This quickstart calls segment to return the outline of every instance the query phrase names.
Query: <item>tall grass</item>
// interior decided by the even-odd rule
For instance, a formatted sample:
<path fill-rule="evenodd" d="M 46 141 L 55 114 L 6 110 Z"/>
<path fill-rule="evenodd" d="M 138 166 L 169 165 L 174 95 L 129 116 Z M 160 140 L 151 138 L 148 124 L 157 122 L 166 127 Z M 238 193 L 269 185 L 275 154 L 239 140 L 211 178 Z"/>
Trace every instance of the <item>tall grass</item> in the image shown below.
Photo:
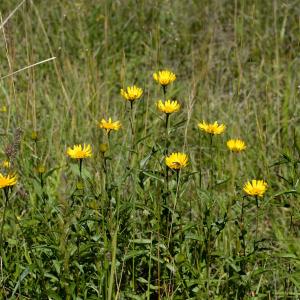
<path fill-rule="evenodd" d="M 300 221 L 299 188 L 299 115 L 299 9 L 297 1 L 176 1 L 85 1 L 81 0 L 65 1 L 2 0 L 0 4 L 1 22 L 9 18 L 1 30 L 0 77 L 1 159 L 11 158 L 11 171 L 18 173 L 18 184 L 12 188 L 6 208 L 4 191 L 0 216 L 3 227 L 3 239 L 0 264 L 0 294 L 2 299 L 296 299 L 300 298 L 299 231 Z M 152 73 L 165 68 L 172 70 L 178 78 L 167 90 L 167 98 L 178 100 L 182 106 L 181 112 L 171 115 L 167 134 L 164 115 L 157 110 L 155 102 L 163 97 L 162 89 L 152 78 Z M 180 177 L 170 170 L 166 180 L 165 153 L 167 135 L 169 152 L 186 152 L 189 157 L 189 165 L 180 171 Z M 144 88 L 143 98 L 135 102 L 133 108 L 134 140 L 129 126 L 130 105 L 120 96 L 120 89 L 134 84 Z M 82 143 L 92 144 L 93 157 L 84 161 L 81 175 L 77 164 L 66 156 L 67 147 Z M 243 191 L 244 182 L 253 178 L 266 180 L 269 188 L 257 206 L 254 197 L 247 197 Z M 197 124 L 202 120 L 222 122 L 227 126 L 225 133 L 210 140 L 209 135 L 199 131 Z M 122 129 L 108 136 L 97 125 L 98 120 L 109 117 L 122 122 Z M 229 138 L 242 138 L 247 144 L 246 151 L 239 154 L 231 153 L 225 146 Z M 100 144 L 109 144 L 108 150 L 100 152 Z M 7 149 L 15 149 L 13 155 Z"/>

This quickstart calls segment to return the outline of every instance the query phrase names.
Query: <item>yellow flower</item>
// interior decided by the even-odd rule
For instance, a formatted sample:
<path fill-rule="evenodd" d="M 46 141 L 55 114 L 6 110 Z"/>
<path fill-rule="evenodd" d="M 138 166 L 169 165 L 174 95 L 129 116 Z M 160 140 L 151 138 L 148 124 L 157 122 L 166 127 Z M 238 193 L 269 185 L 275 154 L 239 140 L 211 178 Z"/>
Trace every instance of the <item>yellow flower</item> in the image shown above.
<path fill-rule="evenodd" d="M 36 131 L 32 131 L 31 135 L 31 139 L 34 141 L 37 141 L 38 139 L 38 132 Z"/>
<path fill-rule="evenodd" d="M 2 167 L 8 169 L 10 168 L 10 162 L 8 160 L 4 160 L 2 163 Z"/>
<path fill-rule="evenodd" d="M 75 145 L 74 144 L 73 149 L 69 147 L 67 150 L 67 153 L 71 158 L 76 159 L 80 159 L 87 158 L 92 156 L 92 150 L 90 145 L 89 144 L 87 145 L 84 144 L 82 148 L 82 145 Z"/>
<path fill-rule="evenodd" d="M 107 152 L 109 147 L 107 146 L 109 145 L 105 143 L 101 143 L 99 146 L 100 152 L 104 154 L 106 152 Z"/>
<path fill-rule="evenodd" d="M 101 120 L 101 122 L 99 122 L 99 127 L 105 129 L 107 134 L 109 134 L 111 130 L 119 131 L 118 130 L 120 129 L 121 125 L 119 121 L 115 121 L 114 123 L 110 117 L 108 121 L 107 121 L 104 119 Z"/>
<path fill-rule="evenodd" d="M 142 96 L 143 92 L 143 90 L 142 89 L 137 87 L 134 85 L 135 86 L 130 86 L 126 88 L 128 89 L 121 89 L 121 94 L 126 100 L 130 101 L 134 101 L 138 99 Z"/>
<path fill-rule="evenodd" d="M 178 112 L 180 108 L 180 104 L 175 100 L 176 101 L 166 100 L 163 104 L 162 100 L 158 100 L 157 104 L 156 104 L 158 109 L 162 112 L 167 113 L 165 114 L 170 114 L 176 112 Z"/>
<path fill-rule="evenodd" d="M 243 187 L 244 192 L 251 196 L 257 196 L 262 197 L 266 191 L 268 187 L 267 183 L 265 181 L 261 180 L 253 180 L 251 181 L 247 181 L 249 182 L 245 183 L 244 188 Z"/>
<path fill-rule="evenodd" d="M 78 190 L 84 190 L 84 182 L 80 180 L 80 181 L 77 182 L 76 187 Z"/>
<path fill-rule="evenodd" d="M 188 158 L 186 154 L 178 152 L 179 153 L 173 153 L 169 155 L 169 156 L 165 158 L 165 162 L 168 167 L 172 169 L 179 170 L 182 168 L 186 167 L 188 163 Z"/>
<path fill-rule="evenodd" d="M 17 176 L 15 175 L 9 175 L 5 176 L 0 173 L 0 188 L 4 188 L 6 187 L 15 185 L 17 182 Z"/>
<path fill-rule="evenodd" d="M 37 171 L 40 175 L 41 174 L 45 173 L 46 169 L 44 165 L 40 165 L 37 167 Z"/>
<path fill-rule="evenodd" d="M 226 127 L 224 124 L 218 124 L 217 121 L 212 124 L 206 123 L 204 120 L 203 122 L 198 124 L 199 129 L 204 131 L 208 133 L 213 135 L 217 135 L 223 133 L 225 131 Z"/>
<path fill-rule="evenodd" d="M 168 70 L 164 70 L 153 74 L 153 76 L 154 80 L 163 86 L 167 86 L 168 85 L 174 81 L 176 80 L 176 75 L 170 71 Z"/>
<path fill-rule="evenodd" d="M 227 141 L 227 146 L 229 149 L 230 150 L 234 152 L 240 152 L 246 149 L 246 145 L 245 142 L 239 139 L 231 139 Z"/>

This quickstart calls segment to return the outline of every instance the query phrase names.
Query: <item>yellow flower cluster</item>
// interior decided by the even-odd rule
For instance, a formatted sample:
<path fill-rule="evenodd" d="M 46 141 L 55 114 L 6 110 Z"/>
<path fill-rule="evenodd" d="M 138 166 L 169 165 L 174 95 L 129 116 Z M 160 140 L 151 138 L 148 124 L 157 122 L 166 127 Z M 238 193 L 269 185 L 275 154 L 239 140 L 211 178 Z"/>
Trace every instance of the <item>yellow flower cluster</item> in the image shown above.
<path fill-rule="evenodd" d="M 168 168 L 178 171 L 187 166 L 189 162 L 187 154 L 180 152 L 175 152 L 165 156 L 165 163 Z M 248 195 L 262 197 L 266 191 L 268 186 L 266 182 L 262 180 L 252 180 L 245 183 L 243 190 Z M 159 100 L 156 102 L 156 106 L 159 111 L 166 114 L 166 123 L 167 125 L 169 115 L 179 111 L 181 107 L 180 103 L 176 100 Z M 223 134 L 227 128 L 224 124 L 220 124 L 216 121 L 212 123 L 204 121 L 198 123 L 198 128 L 202 131 L 211 135 L 211 136 Z M 67 153 L 71 158 L 81 160 L 92 156 L 92 150 L 89 144 L 85 145 L 74 145 L 73 148 L 68 148 Z M 164 96 L 166 96 L 166 87 L 176 80 L 176 75 L 172 72 L 168 70 L 163 70 L 155 73 L 153 75 L 154 80 L 164 88 Z M 140 99 L 143 94 L 143 90 L 135 85 L 120 90 L 121 96 L 126 100 L 132 103 L 136 100 Z M 121 127 L 120 121 L 113 121 L 111 117 L 107 120 L 103 118 L 98 124 L 99 128 L 104 129 L 108 136 L 111 131 L 118 131 Z M 247 147 L 245 142 L 240 139 L 229 139 L 226 144 L 229 150 L 236 153 L 244 151 Z M 0 183 L 1 187 L 1 179 L 4 185 L 10 183 L 12 186 L 16 181 L 15 177 L 5 177 L 1 174 Z M 108 150 L 109 146 L 108 144 L 100 144 L 100 152 L 104 153 Z M 6 166 L 3 162 L 3 166 L 6 167 Z"/>

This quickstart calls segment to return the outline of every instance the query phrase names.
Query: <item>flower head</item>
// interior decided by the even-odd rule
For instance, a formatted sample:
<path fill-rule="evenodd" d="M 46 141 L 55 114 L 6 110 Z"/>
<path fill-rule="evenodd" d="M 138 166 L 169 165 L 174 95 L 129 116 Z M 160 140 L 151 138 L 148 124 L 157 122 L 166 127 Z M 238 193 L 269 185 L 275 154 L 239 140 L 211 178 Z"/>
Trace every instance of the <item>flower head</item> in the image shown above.
<path fill-rule="evenodd" d="M 3 113 L 7 112 L 7 108 L 6 105 L 4 105 L 0 107 L 0 112 L 4 112 Z"/>
<path fill-rule="evenodd" d="M 153 74 L 153 76 L 154 80 L 163 86 L 167 86 L 168 85 L 174 81 L 176 80 L 176 75 L 170 71 L 168 70 L 164 70 Z"/>
<path fill-rule="evenodd" d="M 73 149 L 69 147 L 67 150 L 67 153 L 71 158 L 76 159 L 80 159 L 87 158 L 92 156 L 92 150 L 90 145 L 89 144 L 87 145 L 84 144 L 82 148 L 82 145 L 75 145 L 74 144 Z"/>
<path fill-rule="evenodd" d="M 246 182 L 243 189 L 245 193 L 251 196 L 257 196 L 262 197 L 266 191 L 268 187 L 267 183 L 263 180 L 252 180 L 247 182 Z"/>
<path fill-rule="evenodd" d="M 34 141 L 37 141 L 38 139 L 38 132 L 36 131 L 32 131 L 31 135 L 31 139 Z"/>
<path fill-rule="evenodd" d="M 204 120 L 203 122 L 198 124 L 199 129 L 205 131 L 205 132 L 213 135 L 217 135 L 223 133 L 225 131 L 226 127 L 224 124 L 220 124 L 220 126 L 216 120 L 213 124 L 206 123 Z"/>
<path fill-rule="evenodd" d="M 4 160 L 1 164 L 3 168 L 8 169 L 9 169 L 11 164 L 10 163 L 8 160 Z"/>
<path fill-rule="evenodd" d="M 99 127 L 105 129 L 107 134 L 108 134 L 113 130 L 118 131 L 120 129 L 121 125 L 119 121 L 115 121 L 114 123 L 110 117 L 108 121 L 107 121 L 104 119 L 102 119 L 99 123 Z"/>
<path fill-rule="evenodd" d="M 245 142 L 239 139 L 231 139 L 227 141 L 227 146 L 229 149 L 230 150 L 234 152 L 240 152 L 246 149 L 246 145 Z"/>
<path fill-rule="evenodd" d="M 99 148 L 100 152 L 104 154 L 104 153 L 108 151 L 109 145 L 105 143 L 101 143 L 99 146 Z"/>
<path fill-rule="evenodd" d="M 4 176 L 4 175 L 0 173 L 0 188 L 4 188 L 6 187 L 15 185 L 17 182 L 17 176 L 15 175 L 10 175 Z"/>
<path fill-rule="evenodd" d="M 42 164 L 38 166 L 37 169 L 36 169 L 39 174 L 41 174 L 45 173 L 46 169 L 44 165 L 43 166 Z"/>
<path fill-rule="evenodd" d="M 134 85 L 135 86 L 128 86 L 127 89 L 121 89 L 121 91 L 120 92 L 124 99 L 128 100 L 129 101 L 134 101 L 138 99 L 142 96 L 143 92 L 143 90 Z"/>
<path fill-rule="evenodd" d="M 188 163 L 188 158 L 186 154 L 184 153 L 176 152 L 178 153 L 173 153 L 168 156 L 165 158 L 165 162 L 168 167 L 172 169 L 179 170 L 182 168 L 186 167 Z"/>
<path fill-rule="evenodd" d="M 158 102 L 156 103 L 158 110 L 167 114 L 172 114 L 170 113 L 178 112 L 180 108 L 180 104 L 176 100 L 172 101 L 170 100 L 166 100 L 163 104 L 162 100 L 158 100 Z"/>

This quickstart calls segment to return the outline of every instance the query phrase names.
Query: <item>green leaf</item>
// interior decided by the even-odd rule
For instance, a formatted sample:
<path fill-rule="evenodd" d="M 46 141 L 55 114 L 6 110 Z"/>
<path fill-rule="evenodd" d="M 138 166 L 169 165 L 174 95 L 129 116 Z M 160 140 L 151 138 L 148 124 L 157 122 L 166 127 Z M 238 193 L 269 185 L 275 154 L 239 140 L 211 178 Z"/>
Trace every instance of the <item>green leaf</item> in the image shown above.
<path fill-rule="evenodd" d="M 53 266 L 54 266 L 57 273 L 60 274 L 61 266 L 60 267 L 60 262 L 57 260 L 53 260 Z"/>
<path fill-rule="evenodd" d="M 149 154 L 140 161 L 140 167 L 141 169 L 144 168 L 147 163 L 150 159 L 157 151 L 158 150 L 155 150 L 154 146 L 153 148 Z"/>
<path fill-rule="evenodd" d="M 177 272 L 176 271 L 176 268 L 174 264 L 168 263 L 167 262 L 166 267 L 173 273 Z"/>
<path fill-rule="evenodd" d="M 52 274 L 47 272 L 43 275 L 46 277 L 51 279 L 53 283 L 54 282 L 59 282 L 59 278 L 58 278 Z"/>
<path fill-rule="evenodd" d="M 153 135 L 151 134 L 149 134 L 139 139 L 135 144 L 136 145 L 137 145 L 144 140 L 145 140 Z"/>
<path fill-rule="evenodd" d="M 29 267 L 26 267 L 24 271 L 22 272 L 18 281 L 13 291 L 11 298 L 14 296 L 20 285 L 20 284 L 29 273 Z"/>
<path fill-rule="evenodd" d="M 149 251 L 147 250 L 134 250 L 136 251 L 131 251 L 127 253 L 124 257 L 124 259 L 125 261 L 129 259 L 143 255 L 148 254 Z"/>
<path fill-rule="evenodd" d="M 133 240 L 130 241 L 137 244 L 151 244 L 152 242 L 152 240 L 150 239 L 135 239 Z"/>
<path fill-rule="evenodd" d="M 293 189 L 289 190 L 286 190 L 278 193 L 272 196 L 274 197 L 274 198 L 282 195 L 289 194 L 300 194 L 297 190 Z"/>
<path fill-rule="evenodd" d="M 54 173 L 57 169 L 58 170 L 62 168 L 62 166 L 58 167 L 53 168 L 46 172 L 45 173 L 43 176 L 44 180 L 45 179 L 53 174 L 53 171 Z"/>
<path fill-rule="evenodd" d="M 162 178 L 152 173 L 144 171 L 141 170 L 142 173 L 151 178 L 159 181 L 163 183 L 164 181 Z"/>

